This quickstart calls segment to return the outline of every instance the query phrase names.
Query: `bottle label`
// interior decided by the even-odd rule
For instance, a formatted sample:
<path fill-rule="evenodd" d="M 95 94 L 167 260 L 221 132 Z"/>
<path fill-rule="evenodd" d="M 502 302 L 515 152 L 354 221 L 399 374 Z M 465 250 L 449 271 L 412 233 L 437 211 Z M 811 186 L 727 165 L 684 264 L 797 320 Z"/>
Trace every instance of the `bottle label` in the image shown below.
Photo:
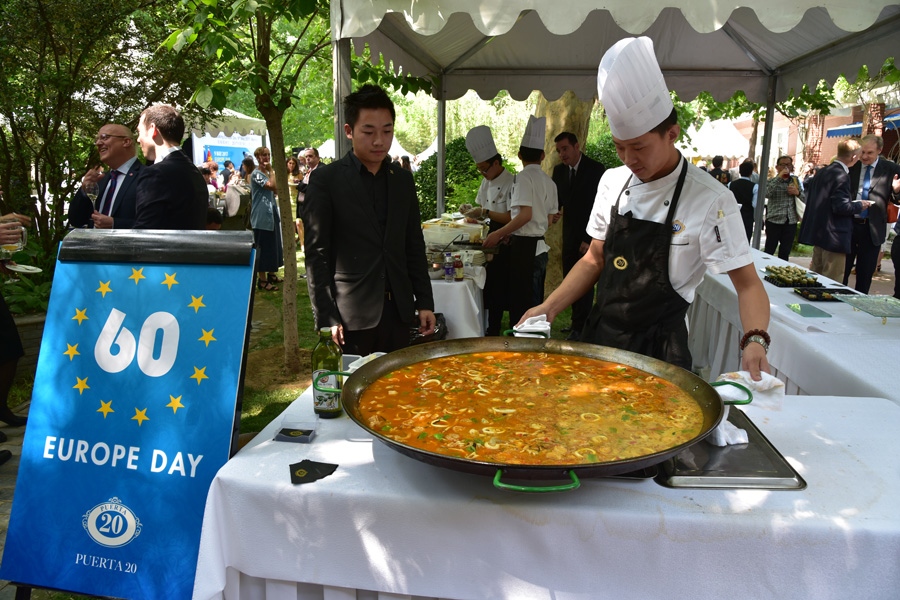
<path fill-rule="evenodd" d="M 314 407 L 315 411 L 340 411 L 340 392 L 328 392 L 320 391 L 313 387 Z M 337 375 L 333 374 L 322 378 L 318 381 L 317 385 L 322 388 L 340 389 L 340 383 Z M 313 371 L 313 381 L 321 374 L 327 372 L 326 368 Z"/>

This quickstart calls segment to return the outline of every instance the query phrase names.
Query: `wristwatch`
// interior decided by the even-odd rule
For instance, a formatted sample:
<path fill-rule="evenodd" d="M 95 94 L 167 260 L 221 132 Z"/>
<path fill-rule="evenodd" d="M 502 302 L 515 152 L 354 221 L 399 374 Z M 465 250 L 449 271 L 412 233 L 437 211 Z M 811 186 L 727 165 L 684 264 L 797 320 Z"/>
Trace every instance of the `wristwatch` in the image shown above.
<path fill-rule="evenodd" d="M 765 338 L 760 335 L 752 335 L 747 338 L 745 344 L 744 342 L 743 348 L 745 349 L 747 344 L 751 342 L 755 342 L 760 344 L 764 349 L 767 354 L 770 345 L 766 342 Z"/>

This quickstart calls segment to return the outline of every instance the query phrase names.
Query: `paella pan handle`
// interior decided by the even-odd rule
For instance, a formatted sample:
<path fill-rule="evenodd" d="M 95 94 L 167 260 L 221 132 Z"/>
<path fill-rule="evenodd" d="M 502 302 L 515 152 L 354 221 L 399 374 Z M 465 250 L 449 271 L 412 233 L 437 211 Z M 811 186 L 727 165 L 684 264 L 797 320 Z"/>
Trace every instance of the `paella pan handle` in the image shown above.
<path fill-rule="evenodd" d="M 732 381 L 718 381 L 710 384 L 711 386 L 716 387 L 727 385 L 730 385 L 738 388 L 747 393 L 747 398 L 744 400 L 727 400 L 723 398 L 723 403 L 730 405 L 745 405 L 751 403 L 753 398 L 752 392 L 745 386 Z"/>
<path fill-rule="evenodd" d="M 572 481 L 571 483 L 553 486 L 538 487 L 507 484 L 500 481 L 503 472 L 502 469 L 498 469 L 493 481 L 496 488 L 515 491 L 539 493 L 542 492 L 550 492 L 571 490 L 580 487 L 580 481 L 576 474 L 571 470 L 567 471 Z"/>
<path fill-rule="evenodd" d="M 339 393 L 342 391 L 339 389 L 327 388 L 319 387 L 318 383 L 322 379 L 334 375 L 349 376 L 352 374 L 348 372 L 338 371 L 327 371 L 321 373 L 313 378 L 312 384 L 315 390 L 322 392 L 333 393 Z"/>
<path fill-rule="evenodd" d="M 546 338 L 550 338 L 550 332 L 533 331 L 529 331 L 528 334 L 532 336 L 536 336 Z M 514 337 L 516 332 L 514 329 L 510 329 L 503 331 L 502 335 L 509 337 Z"/>

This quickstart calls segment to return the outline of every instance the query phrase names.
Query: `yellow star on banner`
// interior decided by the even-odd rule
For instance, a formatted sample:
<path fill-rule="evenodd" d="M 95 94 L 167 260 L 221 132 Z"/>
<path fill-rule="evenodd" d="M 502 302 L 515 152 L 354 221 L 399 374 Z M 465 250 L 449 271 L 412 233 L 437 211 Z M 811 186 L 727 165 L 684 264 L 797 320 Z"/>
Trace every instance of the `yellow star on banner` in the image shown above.
<path fill-rule="evenodd" d="M 176 398 L 170 395 L 171 402 L 165 406 L 173 408 L 173 414 L 177 413 L 177 408 L 184 408 L 184 404 L 181 404 L 181 400 L 182 396 Z"/>
<path fill-rule="evenodd" d="M 71 319 L 76 320 L 78 320 L 79 324 L 80 326 L 82 322 L 82 321 L 90 318 L 86 316 L 86 309 L 76 309 L 76 315 Z"/>
<path fill-rule="evenodd" d="M 144 420 L 149 420 L 145 413 L 147 409 L 139 410 L 135 407 L 136 414 L 130 420 L 137 420 L 140 427 Z"/>
<path fill-rule="evenodd" d="M 69 356 L 71 362 L 75 355 L 81 355 L 77 350 L 78 344 L 72 345 L 67 343 L 68 350 L 63 354 Z"/>
<path fill-rule="evenodd" d="M 105 402 L 101 400 L 101 408 L 97 409 L 97 412 L 102 412 L 104 419 L 108 416 L 108 413 L 115 412 L 111 407 L 111 401 Z"/>
<path fill-rule="evenodd" d="M 203 379 L 208 379 L 208 376 L 205 375 L 205 367 L 199 369 L 195 366 L 194 369 L 195 373 L 189 378 L 196 378 L 198 385 L 199 385 Z"/>
<path fill-rule="evenodd" d="M 87 385 L 87 377 L 83 379 L 79 378 L 76 375 L 77 383 L 72 389 L 79 389 L 79 395 L 81 395 L 85 389 L 90 389 L 90 386 Z"/>
<path fill-rule="evenodd" d="M 167 285 L 170 291 L 172 286 L 179 283 L 175 280 L 176 272 L 170 275 L 166 273 L 165 276 L 165 280 L 160 284 Z"/>
<path fill-rule="evenodd" d="M 187 306 L 194 308 L 196 314 L 200 307 L 207 307 L 202 302 L 203 296 L 195 297 L 191 294 L 192 302 Z"/>
<path fill-rule="evenodd" d="M 128 278 L 134 280 L 136 285 L 138 284 L 140 279 L 145 279 L 146 277 L 142 275 L 143 268 L 139 269 L 132 268 L 133 274 Z"/>
<path fill-rule="evenodd" d="M 197 341 L 204 341 L 207 348 L 211 341 L 218 341 L 213 336 L 214 329 L 207 331 L 201 328 L 201 331 L 203 331 L 203 335 Z"/>
<path fill-rule="evenodd" d="M 109 286 L 110 282 L 110 281 L 103 283 L 102 281 L 98 283 L 100 283 L 100 288 L 94 291 L 101 293 L 103 298 L 105 298 L 105 294 L 112 291 Z"/>

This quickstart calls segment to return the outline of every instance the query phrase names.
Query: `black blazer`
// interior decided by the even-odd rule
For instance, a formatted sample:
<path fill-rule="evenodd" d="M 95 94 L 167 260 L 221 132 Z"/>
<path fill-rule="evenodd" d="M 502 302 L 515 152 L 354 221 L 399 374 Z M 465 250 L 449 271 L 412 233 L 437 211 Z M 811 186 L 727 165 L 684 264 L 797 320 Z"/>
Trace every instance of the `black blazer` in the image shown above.
<path fill-rule="evenodd" d="M 382 228 L 361 178 L 359 168 L 349 154 L 331 164 L 320 166 L 312 172 L 303 205 L 306 274 L 317 329 L 340 324 L 352 331 L 374 328 L 381 320 L 386 277 L 389 282 L 401 319 L 412 324 L 416 309 L 434 310 L 434 305 L 430 280 L 427 271 L 425 248 L 414 181 L 411 173 L 394 164 L 385 164 L 380 168 L 388 170 L 388 201 L 386 226 Z"/>
<path fill-rule="evenodd" d="M 874 203 L 868 210 L 868 227 L 873 244 L 880 246 L 886 238 L 887 203 L 900 204 L 900 195 L 893 195 L 892 181 L 895 174 L 900 175 L 900 166 L 880 155 L 878 161 L 873 171 L 868 199 Z M 855 199 L 859 189 L 860 182 L 864 172 L 864 166 L 860 160 L 849 170 L 851 195 Z"/>
<path fill-rule="evenodd" d="M 206 226 L 206 216 L 209 203 L 209 196 L 206 183 L 198 169 L 182 151 L 174 151 L 161 161 L 143 168 L 137 182 L 136 215 L 133 229 L 158 229 L 203 230 Z"/>
<path fill-rule="evenodd" d="M 553 171 L 552 178 L 557 187 L 559 210 L 565 208 L 563 220 L 563 238 L 565 247 L 577 250 L 582 242 L 591 243 L 591 238 L 585 231 L 590 218 L 599 182 L 605 170 L 605 166 L 582 153 L 582 157 L 573 181 L 570 186 L 569 179 L 569 167 L 563 163 L 556 166 Z"/>
<path fill-rule="evenodd" d="M 832 252 L 848 254 L 851 246 L 852 224 L 852 215 L 861 212 L 862 204 L 851 200 L 850 178 L 844 171 L 843 167 L 836 161 L 815 175 L 806 193 L 807 202 L 799 233 L 799 243 L 816 246 Z"/>
<path fill-rule="evenodd" d="M 119 188 L 111 215 L 113 219 L 113 228 L 120 229 L 132 229 L 135 217 L 135 206 L 137 191 L 137 180 L 144 165 L 139 160 L 135 160 L 126 175 L 118 181 Z M 69 205 L 68 217 L 70 225 L 76 228 L 86 227 L 93 228 L 92 214 L 94 210 L 99 210 L 99 204 L 103 200 L 110 177 L 108 171 L 98 183 L 99 193 L 95 205 L 80 188 L 72 198 Z"/>

